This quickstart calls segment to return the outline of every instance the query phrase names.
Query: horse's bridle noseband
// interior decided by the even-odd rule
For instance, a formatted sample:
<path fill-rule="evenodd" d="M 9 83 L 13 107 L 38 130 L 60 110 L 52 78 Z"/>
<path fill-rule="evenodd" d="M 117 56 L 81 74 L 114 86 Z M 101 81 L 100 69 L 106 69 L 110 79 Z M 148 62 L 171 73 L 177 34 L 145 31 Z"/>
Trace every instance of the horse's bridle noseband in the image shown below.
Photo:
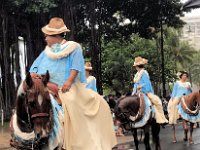
<path fill-rule="evenodd" d="M 48 117 L 50 115 L 47 113 L 35 113 L 37 114 L 33 114 L 31 117 L 31 118 L 44 117 Z"/>

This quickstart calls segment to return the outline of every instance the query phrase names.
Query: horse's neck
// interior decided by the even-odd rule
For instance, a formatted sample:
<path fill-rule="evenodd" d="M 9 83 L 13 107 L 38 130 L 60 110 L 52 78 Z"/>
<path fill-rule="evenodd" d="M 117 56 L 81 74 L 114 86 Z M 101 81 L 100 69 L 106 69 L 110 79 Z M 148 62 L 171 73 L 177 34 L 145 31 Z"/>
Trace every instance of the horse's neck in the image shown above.
<path fill-rule="evenodd" d="M 24 105 L 25 105 L 24 100 L 25 102 L 25 96 L 22 94 L 21 94 L 17 96 L 16 103 L 16 111 L 17 119 L 17 123 L 21 131 L 26 132 L 31 132 L 31 131 L 28 127 L 27 125 L 29 122 L 27 113 L 26 108 Z"/>
<path fill-rule="evenodd" d="M 195 102 L 197 102 L 200 106 L 200 95 L 199 91 L 197 92 L 195 92 L 194 96 Z"/>
<path fill-rule="evenodd" d="M 197 92 L 193 93 L 189 94 L 191 95 L 185 96 L 185 101 L 188 107 L 191 109 L 193 108 L 195 103 L 196 103 L 200 104 L 200 102 L 198 100 L 198 93 Z"/>

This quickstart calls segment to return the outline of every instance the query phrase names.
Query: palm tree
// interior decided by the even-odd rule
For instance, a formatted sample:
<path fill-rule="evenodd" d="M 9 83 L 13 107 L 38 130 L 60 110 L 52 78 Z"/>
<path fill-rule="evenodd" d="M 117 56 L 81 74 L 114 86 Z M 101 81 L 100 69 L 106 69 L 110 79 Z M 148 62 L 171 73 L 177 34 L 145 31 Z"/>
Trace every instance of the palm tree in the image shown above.
<path fill-rule="evenodd" d="M 193 59 L 193 57 L 196 52 L 193 47 L 190 46 L 188 42 L 184 41 L 180 41 L 179 35 L 178 31 L 173 28 L 168 28 L 166 32 L 165 45 L 165 50 L 169 52 L 168 55 L 168 59 L 174 61 L 175 61 L 176 69 L 179 70 L 185 68 L 187 68 L 189 63 L 191 63 Z"/>

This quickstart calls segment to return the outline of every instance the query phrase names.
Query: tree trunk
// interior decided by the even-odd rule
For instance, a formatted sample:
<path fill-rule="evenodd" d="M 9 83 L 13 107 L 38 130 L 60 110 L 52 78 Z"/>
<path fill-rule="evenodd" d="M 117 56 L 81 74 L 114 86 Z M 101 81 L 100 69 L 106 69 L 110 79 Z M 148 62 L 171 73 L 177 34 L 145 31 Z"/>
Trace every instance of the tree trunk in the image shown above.
<path fill-rule="evenodd" d="M 98 16 L 96 14 L 96 3 L 98 3 L 94 0 L 94 1 L 90 3 L 90 7 L 91 15 L 90 19 L 91 29 L 91 61 L 94 69 L 93 71 L 95 76 L 97 80 L 97 84 L 98 92 L 101 94 L 103 94 L 101 80 L 101 69 L 99 56 L 100 54 L 100 44 L 101 46 L 99 38 L 100 35 L 97 34 L 97 30 L 99 29 L 95 29 L 95 26 L 98 25 L 97 18 Z"/>

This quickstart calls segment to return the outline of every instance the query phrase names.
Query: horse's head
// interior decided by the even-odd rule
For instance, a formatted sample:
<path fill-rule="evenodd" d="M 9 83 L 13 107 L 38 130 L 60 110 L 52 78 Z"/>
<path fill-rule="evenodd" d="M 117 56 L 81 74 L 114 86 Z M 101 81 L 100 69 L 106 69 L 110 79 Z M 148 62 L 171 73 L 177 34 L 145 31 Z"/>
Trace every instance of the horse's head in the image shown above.
<path fill-rule="evenodd" d="M 119 99 L 114 109 L 114 111 L 116 118 L 120 120 L 120 121 L 124 127 L 124 128 L 128 130 L 130 129 L 129 122 L 130 121 L 129 117 L 131 116 L 135 116 L 137 113 L 139 109 L 140 105 L 140 101 L 138 96 L 136 95 L 132 95 L 134 96 L 130 96 L 124 97 Z"/>
<path fill-rule="evenodd" d="M 34 130 L 37 139 L 38 138 L 43 138 L 48 136 L 52 128 L 53 118 L 53 114 L 50 97 L 47 87 L 47 84 L 49 80 L 49 74 L 47 70 L 47 73 L 43 76 L 34 73 L 32 74 L 28 73 L 25 80 L 23 82 L 21 87 L 22 89 L 19 88 L 18 92 L 17 107 L 17 114 L 19 118 L 18 121 L 18 125 L 20 121 L 22 125 L 23 121 L 25 126 L 26 122 L 28 124 L 30 129 Z M 21 106 L 18 105 L 21 104 Z"/>

